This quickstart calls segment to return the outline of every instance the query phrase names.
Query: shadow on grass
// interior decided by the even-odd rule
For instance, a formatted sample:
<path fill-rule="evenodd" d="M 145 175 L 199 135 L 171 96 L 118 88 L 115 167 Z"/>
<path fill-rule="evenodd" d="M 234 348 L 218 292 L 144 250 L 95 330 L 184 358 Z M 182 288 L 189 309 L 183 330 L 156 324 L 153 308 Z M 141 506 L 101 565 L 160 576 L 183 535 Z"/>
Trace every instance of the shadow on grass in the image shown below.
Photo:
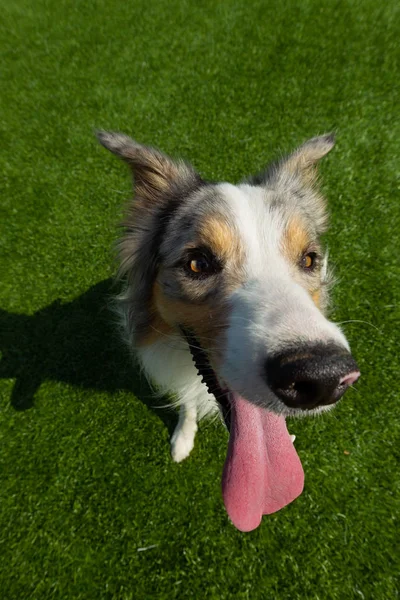
<path fill-rule="evenodd" d="M 0 366 L 0 378 L 16 378 L 11 397 L 11 403 L 16 410 L 25 410 L 33 406 L 35 392 L 45 380 L 59 381 L 85 388 L 110 392 L 121 390 L 127 390 L 131 392 L 159 416 L 171 433 L 177 419 L 175 412 L 159 408 L 165 401 L 158 401 L 152 395 L 144 376 L 140 374 L 138 367 L 134 366 L 128 351 L 120 340 L 113 322 L 114 318 L 108 309 L 109 299 L 115 291 L 112 280 L 108 279 L 97 284 L 70 303 L 63 303 L 58 300 L 31 316 L 9 313 L 0 309 L 0 348 L 2 355 Z"/>

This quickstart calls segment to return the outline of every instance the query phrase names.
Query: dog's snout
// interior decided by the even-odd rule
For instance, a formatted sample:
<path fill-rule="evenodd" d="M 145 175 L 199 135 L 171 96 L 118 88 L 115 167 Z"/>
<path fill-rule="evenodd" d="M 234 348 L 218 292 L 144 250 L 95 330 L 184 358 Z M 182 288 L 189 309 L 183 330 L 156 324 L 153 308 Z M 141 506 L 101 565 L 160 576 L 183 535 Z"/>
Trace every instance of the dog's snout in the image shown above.
<path fill-rule="evenodd" d="M 355 360 L 347 350 L 336 345 L 320 345 L 303 346 L 299 348 L 288 350 L 268 360 L 265 367 L 267 382 L 270 387 L 277 397 L 289 407 L 304 410 L 308 410 L 337 402 L 343 395 L 348 387 L 354 383 L 359 378 L 360 374 Z"/>

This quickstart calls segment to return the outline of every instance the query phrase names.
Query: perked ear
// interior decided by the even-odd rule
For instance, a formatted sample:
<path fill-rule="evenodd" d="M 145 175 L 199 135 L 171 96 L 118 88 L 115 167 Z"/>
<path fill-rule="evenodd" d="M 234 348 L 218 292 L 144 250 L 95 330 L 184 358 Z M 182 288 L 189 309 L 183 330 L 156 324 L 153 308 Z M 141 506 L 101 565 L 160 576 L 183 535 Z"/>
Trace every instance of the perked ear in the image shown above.
<path fill-rule="evenodd" d="M 182 161 L 174 161 L 156 149 L 141 145 L 126 135 L 119 133 L 103 131 L 99 131 L 95 134 L 102 145 L 128 163 L 133 173 L 136 196 L 151 201 L 157 201 L 163 193 L 167 192 L 173 186 L 188 179 L 193 180 L 197 175 L 191 167 Z"/>
<path fill-rule="evenodd" d="M 316 176 L 316 163 L 322 158 L 335 146 L 335 138 L 334 134 L 327 134 L 321 136 L 315 137 L 307 141 L 303 144 L 279 164 L 279 167 L 293 174 L 298 175 L 305 180 L 312 183 Z"/>

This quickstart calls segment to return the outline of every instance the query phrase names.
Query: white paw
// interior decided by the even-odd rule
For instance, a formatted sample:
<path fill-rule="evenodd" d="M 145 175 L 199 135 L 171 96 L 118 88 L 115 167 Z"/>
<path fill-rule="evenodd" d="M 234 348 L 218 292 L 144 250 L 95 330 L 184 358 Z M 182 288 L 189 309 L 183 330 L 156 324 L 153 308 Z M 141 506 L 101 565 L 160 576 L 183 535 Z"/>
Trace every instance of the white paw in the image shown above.
<path fill-rule="evenodd" d="M 171 453 L 172 457 L 175 462 L 180 462 L 188 457 L 194 445 L 194 433 L 190 433 L 185 435 L 185 431 L 179 430 L 178 432 L 176 429 L 171 439 Z"/>
<path fill-rule="evenodd" d="M 296 438 L 296 436 L 292 434 L 291 436 L 290 434 L 290 437 L 293 444 Z"/>

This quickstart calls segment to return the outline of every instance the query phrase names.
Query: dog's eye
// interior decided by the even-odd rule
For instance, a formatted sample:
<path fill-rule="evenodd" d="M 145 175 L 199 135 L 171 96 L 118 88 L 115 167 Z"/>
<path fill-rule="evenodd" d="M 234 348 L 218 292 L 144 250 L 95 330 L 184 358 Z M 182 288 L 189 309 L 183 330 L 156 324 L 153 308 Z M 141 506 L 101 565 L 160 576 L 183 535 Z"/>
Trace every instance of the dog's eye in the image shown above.
<path fill-rule="evenodd" d="M 309 271 L 314 269 L 316 265 L 317 259 L 317 253 L 315 252 L 309 252 L 305 254 L 304 254 L 302 258 L 301 265 L 304 269 Z"/>
<path fill-rule="evenodd" d="M 193 258 L 190 262 L 190 270 L 194 273 L 198 274 L 205 273 L 210 270 L 210 266 L 209 261 L 204 257 L 202 256 L 197 258 Z"/>
<path fill-rule="evenodd" d="M 190 254 L 185 265 L 186 272 L 193 278 L 204 278 L 210 275 L 217 273 L 221 268 L 219 263 L 216 258 L 207 252 L 200 252 L 199 251 Z"/>

